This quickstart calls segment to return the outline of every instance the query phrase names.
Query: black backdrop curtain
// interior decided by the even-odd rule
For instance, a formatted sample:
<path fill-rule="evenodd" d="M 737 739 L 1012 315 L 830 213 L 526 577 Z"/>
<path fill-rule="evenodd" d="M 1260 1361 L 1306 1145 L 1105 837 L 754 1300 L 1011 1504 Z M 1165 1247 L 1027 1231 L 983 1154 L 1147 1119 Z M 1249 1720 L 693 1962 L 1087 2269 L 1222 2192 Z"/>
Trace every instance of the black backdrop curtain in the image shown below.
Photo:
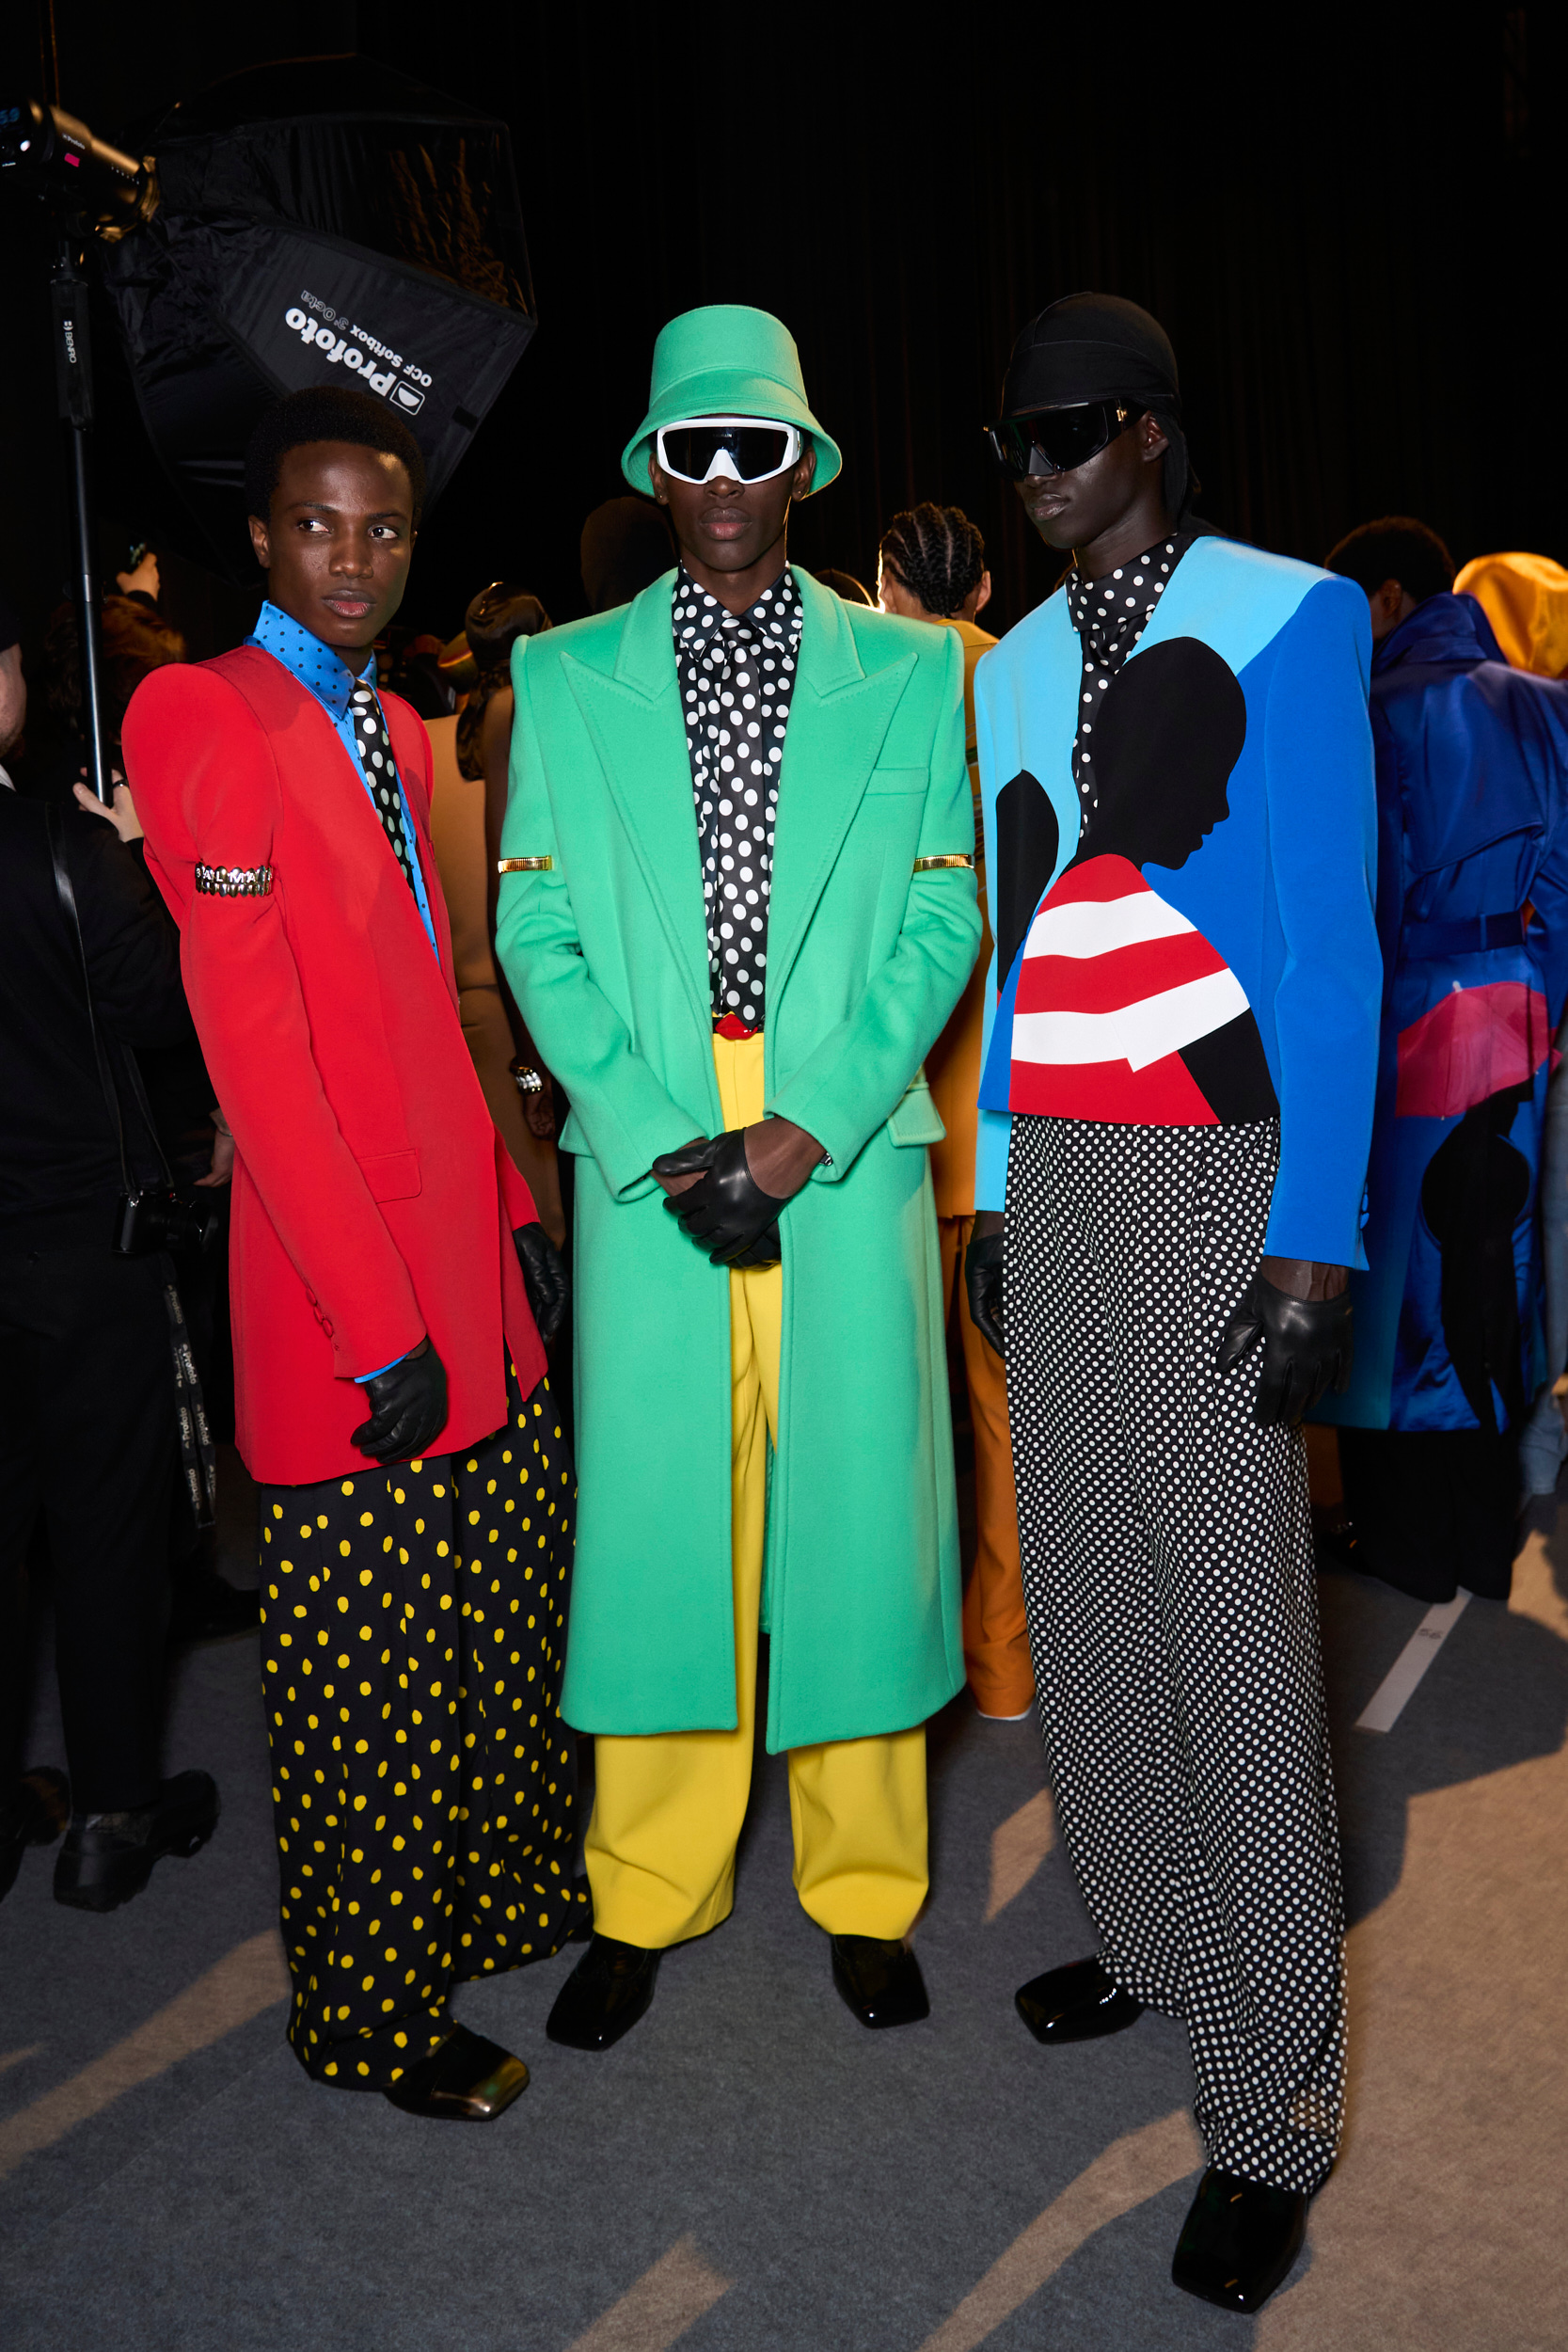
<path fill-rule="evenodd" d="M 582 611 L 577 534 L 590 507 L 621 490 L 617 454 L 641 412 L 653 336 L 666 317 L 699 301 L 747 300 L 778 311 L 798 336 L 813 404 L 846 451 L 841 481 L 800 511 L 791 538 L 798 559 L 873 577 L 879 529 L 895 509 L 923 496 L 962 504 L 987 533 L 1001 624 L 1014 621 L 1052 585 L 1057 565 L 1025 532 L 980 437 L 1016 325 L 1053 296 L 1091 285 L 1144 301 L 1168 326 L 1179 353 L 1204 514 L 1257 544 L 1316 560 L 1350 524 L 1386 511 L 1416 512 L 1445 534 L 1458 558 L 1506 546 L 1568 556 L 1568 493 L 1552 435 L 1560 346 L 1556 184 L 1563 145 L 1563 12 L 1472 5 L 1296 11 L 990 10 L 609 11 L 509 5 L 274 8 L 231 29 L 173 0 L 157 11 L 57 10 L 62 101 L 107 135 L 225 71 L 293 49 L 359 48 L 511 121 L 541 328 L 425 534 L 404 618 L 449 634 L 472 591 L 499 572 L 538 593 L 558 620 Z M 0 255 L 11 326 L 0 410 L 7 456 L 0 518 L 0 591 L 34 610 L 60 578 L 43 307 L 13 242 Z"/>

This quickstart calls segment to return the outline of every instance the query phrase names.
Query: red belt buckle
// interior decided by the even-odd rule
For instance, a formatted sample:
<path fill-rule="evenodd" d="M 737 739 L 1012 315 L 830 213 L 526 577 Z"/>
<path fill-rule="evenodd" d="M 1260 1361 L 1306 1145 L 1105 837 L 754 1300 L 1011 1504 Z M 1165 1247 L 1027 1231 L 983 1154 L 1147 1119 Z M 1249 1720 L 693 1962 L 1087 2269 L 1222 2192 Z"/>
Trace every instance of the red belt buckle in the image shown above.
<path fill-rule="evenodd" d="M 746 1024 L 735 1013 L 731 1012 L 714 1021 L 713 1027 L 714 1034 L 731 1041 L 742 1041 L 762 1034 L 761 1025 L 751 1026 Z"/>

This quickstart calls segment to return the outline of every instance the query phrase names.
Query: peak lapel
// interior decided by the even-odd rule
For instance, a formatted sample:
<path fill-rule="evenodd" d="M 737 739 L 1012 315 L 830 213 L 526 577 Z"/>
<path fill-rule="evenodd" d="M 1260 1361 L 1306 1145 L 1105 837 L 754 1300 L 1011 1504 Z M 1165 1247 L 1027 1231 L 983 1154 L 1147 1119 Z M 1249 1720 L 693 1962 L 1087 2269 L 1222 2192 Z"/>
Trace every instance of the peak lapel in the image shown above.
<path fill-rule="evenodd" d="M 630 836 L 699 1024 L 706 1030 L 710 1019 L 705 916 L 689 754 L 678 691 L 671 623 L 672 573 L 643 591 L 628 608 L 612 675 L 568 653 L 561 666 L 601 764 L 612 799 Z"/>
<path fill-rule="evenodd" d="M 804 608 L 799 673 L 781 768 L 768 929 L 768 1000 L 775 1005 L 785 985 L 823 889 L 858 807 L 916 660 L 908 654 L 867 675 L 842 602 L 835 594 L 796 567 L 795 577 Z"/>

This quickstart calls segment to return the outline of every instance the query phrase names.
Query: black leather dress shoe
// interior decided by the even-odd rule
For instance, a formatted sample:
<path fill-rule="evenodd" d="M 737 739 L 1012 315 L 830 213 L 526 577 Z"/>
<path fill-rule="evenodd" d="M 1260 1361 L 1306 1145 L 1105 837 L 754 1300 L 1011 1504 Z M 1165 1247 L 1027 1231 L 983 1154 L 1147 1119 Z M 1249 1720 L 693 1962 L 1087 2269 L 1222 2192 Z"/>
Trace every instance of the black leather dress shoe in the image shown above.
<path fill-rule="evenodd" d="M 1097 1958 L 1069 1963 L 1045 1973 L 1022 1987 L 1014 1998 L 1021 2018 L 1037 2041 L 1050 2046 L 1106 2037 L 1132 2026 L 1141 2014 L 1143 2006 L 1113 1982 Z"/>
<path fill-rule="evenodd" d="M 525 2063 L 498 2044 L 455 2022 L 444 2042 L 384 2091 L 387 2099 L 403 2111 L 435 2120 L 494 2121 L 526 2090 L 531 2076 Z"/>
<path fill-rule="evenodd" d="M 587 1949 L 558 1994 L 546 2026 L 546 2035 L 554 2042 L 584 2051 L 603 2051 L 612 2046 L 641 2020 L 652 2003 L 661 1951 L 639 1947 L 594 1932 Z"/>
<path fill-rule="evenodd" d="M 0 1806 L 0 1900 L 15 1883 L 24 1848 L 52 1844 L 66 1826 L 70 1817 L 69 1785 L 64 1774 L 53 1768 L 40 1766 L 33 1768 L 19 1780 L 9 1802 Z"/>
<path fill-rule="evenodd" d="M 929 2002 L 917 1959 L 902 1941 L 854 1935 L 833 1935 L 831 1941 L 833 1983 L 848 2010 L 863 2025 L 872 2028 L 893 2027 L 923 2020 L 929 2016 Z"/>
<path fill-rule="evenodd" d="M 1307 2199 L 1303 2194 L 1248 2182 L 1212 2166 L 1204 2174 L 1180 2236 L 1172 2265 L 1173 2283 L 1193 2295 L 1226 2309 L 1244 2313 L 1256 2313 L 1288 2276 L 1303 2246 Z"/>
<path fill-rule="evenodd" d="M 154 1804 L 134 1812 L 73 1813 L 55 1870 L 54 1894 L 61 1903 L 96 1912 L 110 1911 L 141 1892 L 157 1862 L 166 1855 L 193 1856 L 211 1837 L 220 1811 L 217 1786 L 207 1772 L 192 1770 L 164 1783 Z"/>

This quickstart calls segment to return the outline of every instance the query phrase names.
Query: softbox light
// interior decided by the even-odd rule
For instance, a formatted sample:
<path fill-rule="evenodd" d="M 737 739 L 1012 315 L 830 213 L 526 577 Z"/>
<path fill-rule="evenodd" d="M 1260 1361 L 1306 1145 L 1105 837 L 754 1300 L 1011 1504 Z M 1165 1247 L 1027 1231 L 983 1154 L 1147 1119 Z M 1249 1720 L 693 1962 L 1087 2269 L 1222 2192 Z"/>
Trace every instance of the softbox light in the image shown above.
<path fill-rule="evenodd" d="M 352 383 L 386 402 L 411 428 L 426 459 L 428 513 L 529 342 L 536 321 L 507 129 L 372 60 L 339 56 L 277 63 L 232 76 L 166 117 L 152 141 L 161 200 L 150 220 L 101 255 L 101 268 L 146 434 L 198 536 L 204 560 L 241 586 L 255 580 L 243 491 L 243 450 L 261 411 L 277 393 L 325 383 Z"/>

